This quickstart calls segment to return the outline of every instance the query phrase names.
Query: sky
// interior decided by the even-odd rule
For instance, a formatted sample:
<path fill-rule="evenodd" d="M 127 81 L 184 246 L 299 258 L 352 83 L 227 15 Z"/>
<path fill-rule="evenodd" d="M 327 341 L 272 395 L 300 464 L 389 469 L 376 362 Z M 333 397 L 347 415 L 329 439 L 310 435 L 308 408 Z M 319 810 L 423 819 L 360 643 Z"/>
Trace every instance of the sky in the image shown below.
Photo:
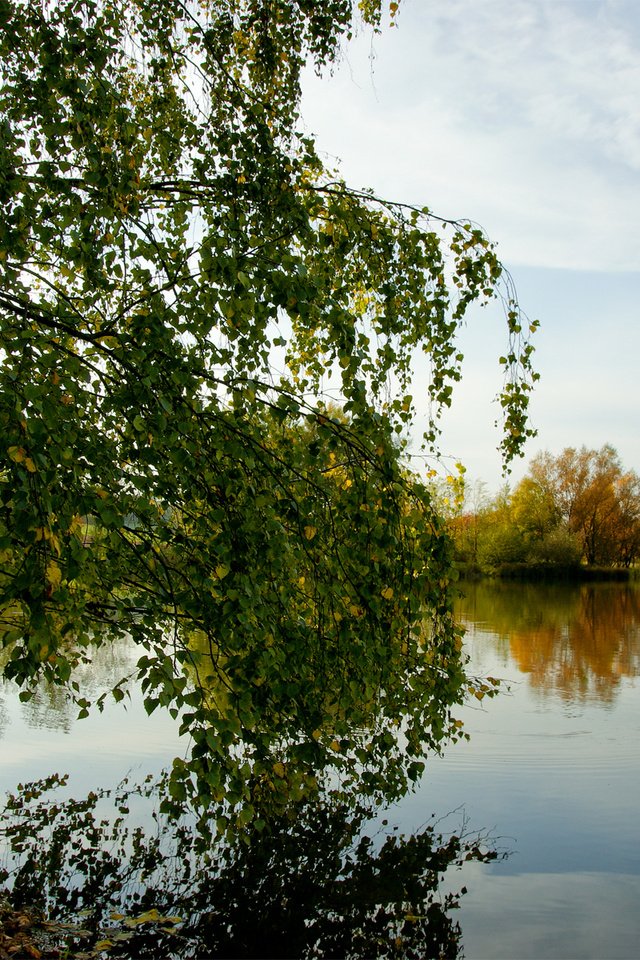
<path fill-rule="evenodd" d="M 322 156 L 354 187 L 370 187 L 382 197 L 428 207 L 439 217 L 469 219 L 483 226 L 514 281 L 522 310 L 542 324 L 535 338 L 534 366 L 541 376 L 531 401 L 531 422 L 538 432 L 512 470 L 512 485 L 525 473 L 528 461 L 542 448 L 557 454 L 567 446 L 597 448 L 608 442 L 616 448 L 626 469 L 640 469 L 640 8 L 633 0 L 402 0 L 396 26 L 375 36 L 365 29 L 344 48 L 338 67 L 318 79 L 310 69 L 305 78 L 302 111 L 306 132 L 313 133 Z M 465 464 L 470 481 L 483 480 L 494 493 L 503 482 L 495 397 L 502 383 L 498 357 L 505 352 L 506 326 L 499 304 L 472 313 L 459 339 L 465 362 L 452 409 L 445 415 L 442 451 Z"/>

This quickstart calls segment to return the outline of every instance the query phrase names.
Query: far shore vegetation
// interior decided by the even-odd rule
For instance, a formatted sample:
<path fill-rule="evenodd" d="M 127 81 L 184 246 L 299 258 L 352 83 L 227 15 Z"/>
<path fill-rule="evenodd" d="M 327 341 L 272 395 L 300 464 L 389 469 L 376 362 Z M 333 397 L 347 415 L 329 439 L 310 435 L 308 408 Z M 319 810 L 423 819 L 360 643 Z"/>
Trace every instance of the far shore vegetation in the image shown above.
<path fill-rule="evenodd" d="M 593 579 L 626 580 L 635 576 L 640 553 L 640 477 L 632 470 L 624 469 L 616 449 L 605 444 L 600 450 L 567 448 L 557 456 L 545 451 L 534 457 L 524 478 L 512 489 L 507 485 L 492 499 L 481 481 L 466 491 L 451 511 L 450 526 L 454 542 L 456 565 L 461 577 L 497 576 L 514 579 Z"/>

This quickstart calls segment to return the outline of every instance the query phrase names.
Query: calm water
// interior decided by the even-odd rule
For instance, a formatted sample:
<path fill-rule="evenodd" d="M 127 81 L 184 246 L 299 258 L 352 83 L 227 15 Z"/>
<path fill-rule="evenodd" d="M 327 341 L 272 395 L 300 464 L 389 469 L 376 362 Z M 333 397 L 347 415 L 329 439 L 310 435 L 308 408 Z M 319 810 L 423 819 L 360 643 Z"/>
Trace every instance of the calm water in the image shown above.
<path fill-rule="evenodd" d="M 416 816 L 422 803 L 441 811 L 463 805 L 473 826 L 490 828 L 512 854 L 506 861 L 475 868 L 466 880 L 469 892 L 463 901 L 461 917 L 466 955 L 471 958 L 640 957 L 640 688 L 640 590 L 606 584 L 565 587 L 500 584 L 468 586 L 458 612 L 468 631 L 467 642 L 475 671 L 505 678 L 511 693 L 463 715 L 472 739 L 433 763 L 418 795 L 404 805 L 407 816 Z"/>
<path fill-rule="evenodd" d="M 509 858 L 489 865 L 474 864 L 451 879 L 451 889 L 467 888 L 459 915 L 467 958 L 634 958 L 640 956 L 640 590 L 612 583 L 569 587 L 508 584 L 468 584 L 459 606 L 474 674 L 501 677 L 509 690 L 495 700 L 460 711 L 472 740 L 449 749 L 444 757 L 431 759 L 419 789 L 386 815 L 407 832 L 436 816 L 445 830 L 489 831 Z M 70 772 L 74 795 L 113 782 L 131 770 L 157 771 L 175 754 L 184 752 L 169 716 L 146 717 L 134 690 L 127 711 L 116 706 L 78 723 L 64 697 L 42 691 L 36 701 L 22 705 L 7 685 L 0 688 L 0 790 L 54 772 Z M 84 682 L 98 693 L 135 663 L 137 654 L 123 646 L 102 652 Z"/>

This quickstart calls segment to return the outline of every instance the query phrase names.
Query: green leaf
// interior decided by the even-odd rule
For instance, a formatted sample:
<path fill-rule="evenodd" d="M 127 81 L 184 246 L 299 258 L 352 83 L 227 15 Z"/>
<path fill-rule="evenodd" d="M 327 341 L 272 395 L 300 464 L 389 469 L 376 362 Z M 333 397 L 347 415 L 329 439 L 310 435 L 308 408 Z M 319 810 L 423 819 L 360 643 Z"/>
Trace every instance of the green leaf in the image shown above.
<path fill-rule="evenodd" d="M 374 785 L 389 780 L 397 792 L 411 777 L 401 738 L 411 736 L 416 755 L 452 733 L 450 709 L 467 690 L 448 593 L 454 577 L 447 509 L 407 465 L 404 448 L 423 413 L 425 455 L 436 457 L 440 415 L 461 376 L 457 337 L 472 305 L 494 296 L 506 304 L 501 403 L 507 464 L 532 434 L 526 416 L 534 375 L 529 337 L 537 325 L 523 317 L 490 242 L 473 223 L 438 222 L 424 205 L 409 207 L 351 187 L 324 166 L 312 137 L 299 134 L 303 65 L 331 66 L 357 11 L 378 29 L 381 2 L 305 4 L 234 4 L 231 18 L 214 2 L 72 3 L 38 12 L 38 4 L 9 3 L 10 29 L 0 36 L 4 98 L 0 106 L 0 266 L 3 272 L 3 318 L 0 327 L 0 415 L 5 463 L 0 478 L 5 675 L 11 680 L 86 685 L 84 654 L 122 638 L 138 647 L 138 677 L 147 713 L 165 709 L 192 736 L 192 751 L 164 801 L 171 812 L 194 800 L 210 816 L 249 825 L 318 788 L 319 767 Z M 429 379 L 412 385 L 416 350 L 429 353 Z M 125 696 L 124 676 L 111 683 L 115 703 Z"/>

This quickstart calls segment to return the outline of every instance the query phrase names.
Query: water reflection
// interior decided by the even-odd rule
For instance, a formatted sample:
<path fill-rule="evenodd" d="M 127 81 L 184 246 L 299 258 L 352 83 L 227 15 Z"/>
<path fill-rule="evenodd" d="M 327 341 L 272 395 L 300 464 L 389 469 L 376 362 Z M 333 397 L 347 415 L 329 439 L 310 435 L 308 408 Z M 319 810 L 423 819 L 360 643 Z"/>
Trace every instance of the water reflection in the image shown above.
<path fill-rule="evenodd" d="M 391 831 L 367 829 L 376 816 L 375 807 L 358 802 L 349 805 L 331 795 L 291 803 L 286 813 L 259 831 L 253 826 L 220 839 L 197 831 L 186 823 L 173 823 L 157 816 L 152 829 L 133 828 L 127 819 L 136 798 L 157 799 L 165 785 L 138 788 L 125 784 L 115 791 L 94 792 L 80 801 L 60 801 L 55 795 L 61 779 L 52 777 L 9 798 L 0 833 L 13 851 L 7 859 L 12 872 L 14 905 L 20 908 L 37 902 L 60 925 L 48 924 L 49 938 L 58 937 L 56 948 L 82 950 L 82 956 L 95 956 L 103 949 L 120 958 L 170 956 L 175 960 L 191 958 L 416 957 L 454 958 L 461 955 L 461 929 L 451 915 L 464 892 L 441 892 L 445 873 L 468 862 L 488 862 L 498 855 L 479 837 L 440 836 L 430 824 L 407 836 Z"/>
<path fill-rule="evenodd" d="M 520 584 L 493 581 L 464 585 L 465 597 L 459 602 L 458 615 L 471 634 L 481 632 L 491 636 L 497 649 L 508 656 L 523 674 L 527 674 L 531 687 L 541 695 L 555 695 L 564 700 L 591 701 L 607 705 L 614 703 L 623 678 L 636 678 L 640 673 L 640 589 L 626 584 L 605 583 L 565 584 Z"/>
<path fill-rule="evenodd" d="M 80 663 L 75 670 L 74 677 L 84 697 L 92 701 L 111 689 L 116 682 L 126 677 L 133 677 L 139 652 L 126 637 L 115 636 L 110 642 L 90 650 L 90 662 Z M 70 733 L 78 714 L 78 707 L 68 689 L 41 679 L 34 685 L 32 698 L 21 705 L 21 713 L 27 726 L 34 729 L 54 730 L 66 734 Z M 9 702 L 17 698 L 19 689 L 13 681 L 2 678 L 0 682 L 0 698 L 4 694 Z M 4 736 L 10 718 L 0 699 L 0 739 Z M 4 650 L 0 656 L 0 675 L 10 655 L 10 650 Z"/>
<path fill-rule="evenodd" d="M 501 696 L 468 712 L 469 744 L 460 744 L 432 763 L 417 792 L 389 813 L 405 832 L 404 838 L 377 834 L 379 824 L 360 811 L 354 785 L 351 809 L 330 795 L 289 804 L 267 833 L 248 827 L 194 859 L 188 849 L 192 834 L 181 835 L 186 847 L 173 848 L 133 802 L 123 805 L 120 838 L 99 837 L 90 821 L 93 807 L 59 812 L 76 823 L 75 845 L 53 831 L 48 849 L 42 838 L 53 827 L 46 817 L 22 819 L 41 885 L 49 848 L 60 869 L 87 867 L 86 883 L 68 873 L 49 887 L 59 893 L 62 918 L 88 905 L 92 889 L 96 895 L 92 941 L 78 935 L 78 950 L 112 937 L 114 957 L 173 956 L 246 956 L 457 956 L 464 944 L 469 957 L 563 957 L 582 956 L 631 956 L 627 945 L 638 942 L 638 916 L 628 906 L 639 888 L 637 795 L 639 788 L 637 691 L 629 688 L 640 671 L 640 591 L 622 584 L 528 585 L 498 582 L 464 586 L 468 594 L 457 609 L 466 626 L 477 672 L 520 674 L 528 679 L 513 685 L 513 696 Z M 77 724 L 67 742 L 85 768 L 87 756 L 104 755 L 103 742 L 95 739 L 104 725 L 114 753 L 142 752 L 153 736 L 160 757 L 172 757 L 177 749 L 159 712 L 142 725 L 132 702 L 119 728 L 120 704 L 108 715 Z M 470 846 L 415 828 L 433 811 L 454 810 L 467 802 L 473 824 L 494 829 L 517 854 L 504 863 L 487 866 Z M 188 927 L 151 922 L 135 927 L 110 922 L 111 909 L 138 915 L 154 908 L 158 917 L 189 915 Z M 85 681 L 105 689 L 136 662 L 113 650 L 125 659 L 89 671 Z M 51 743 L 39 729 L 29 772 L 19 774 L 22 782 L 52 768 Z M 442 909 L 442 888 L 434 885 L 437 872 L 455 892 L 465 883 L 470 889 L 456 915 Z M 140 872 L 149 869 L 144 883 L 133 891 L 130 854 L 138 821 L 147 833 L 138 839 Z M 289 781 L 279 775 L 269 781 L 283 783 L 283 799 L 291 800 Z M 28 887 L 23 890 L 44 904 L 43 886 Z M 90 770 L 79 792 L 95 788 L 95 773 Z M 65 903 L 62 891 L 65 884 L 81 898 Z M 48 700 L 39 719 L 52 726 L 45 712 L 56 705 Z M 576 710 L 563 709 L 563 700 L 579 704 Z M 469 855 L 480 862 L 457 867 Z M 55 764 L 66 770 L 70 754 Z M 279 761 L 271 770 L 286 772 Z M 127 856 L 118 853 L 121 839 Z"/>
<path fill-rule="evenodd" d="M 4 698 L 0 691 L 0 739 L 2 739 L 5 730 L 8 725 L 9 721 L 9 717 Z"/>

